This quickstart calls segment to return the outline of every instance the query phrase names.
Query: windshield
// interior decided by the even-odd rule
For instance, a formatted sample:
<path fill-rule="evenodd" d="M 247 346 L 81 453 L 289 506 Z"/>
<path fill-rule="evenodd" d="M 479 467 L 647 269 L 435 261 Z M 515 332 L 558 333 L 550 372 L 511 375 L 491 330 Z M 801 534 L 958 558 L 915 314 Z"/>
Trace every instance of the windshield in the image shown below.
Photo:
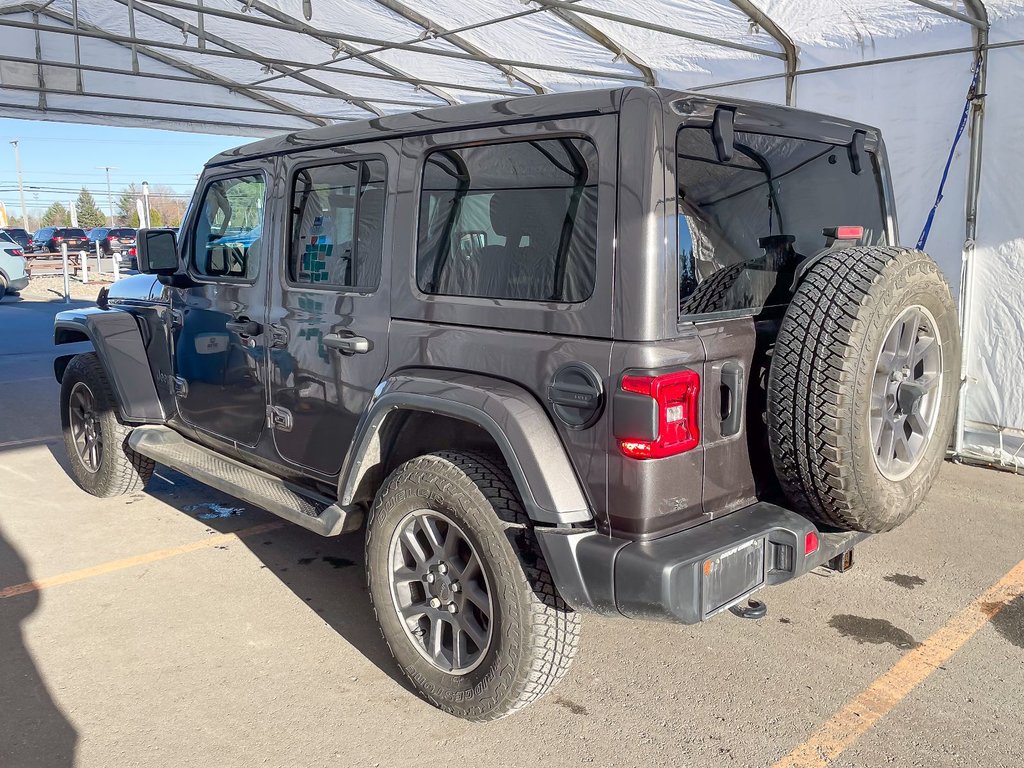
<path fill-rule="evenodd" d="M 709 313 L 757 314 L 769 308 L 786 306 L 791 297 L 790 289 L 799 263 L 827 246 L 822 229 L 842 225 L 863 226 L 861 245 L 886 244 L 888 235 L 877 158 L 868 151 L 859 173 L 855 173 L 848 146 L 781 136 L 736 132 L 733 156 L 727 163 L 718 160 L 709 128 L 684 127 L 677 135 L 677 174 L 679 185 L 677 203 L 680 317 Z"/>

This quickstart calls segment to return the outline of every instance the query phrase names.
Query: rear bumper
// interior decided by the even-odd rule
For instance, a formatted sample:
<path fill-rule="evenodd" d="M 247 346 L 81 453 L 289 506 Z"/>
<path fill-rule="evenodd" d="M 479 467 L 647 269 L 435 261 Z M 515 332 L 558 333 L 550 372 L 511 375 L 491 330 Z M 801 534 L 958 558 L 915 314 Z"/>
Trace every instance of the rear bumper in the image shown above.
<path fill-rule="evenodd" d="M 857 533 L 822 533 L 803 516 L 772 504 L 761 502 L 694 528 L 651 541 L 632 541 L 610 537 L 597 532 L 550 528 L 535 529 L 555 584 L 563 598 L 576 610 L 637 619 L 665 620 L 691 624 L 703 621 L 765 586 L 783 583 L 805 573 L 852 548 L 868 535 Z M 763 542 L 763 559 L 751 572 L 753 586 L 709 604 L 708 595 L 712 587 L 704 568 L 706 561 L 713 560 L 755 541 Z M 809 555 L 804 552 L 806 537 L 811 531 L 817 533 L 820 547 Z"/>
<path fill-rule="evenodd" d="M 26 274 L 21 277 L 12 279 L 9 281 L 7 290 L 12 292 L 16 291 L 20 291 L 26 288 L 29 284 L 29 276 Z"/>

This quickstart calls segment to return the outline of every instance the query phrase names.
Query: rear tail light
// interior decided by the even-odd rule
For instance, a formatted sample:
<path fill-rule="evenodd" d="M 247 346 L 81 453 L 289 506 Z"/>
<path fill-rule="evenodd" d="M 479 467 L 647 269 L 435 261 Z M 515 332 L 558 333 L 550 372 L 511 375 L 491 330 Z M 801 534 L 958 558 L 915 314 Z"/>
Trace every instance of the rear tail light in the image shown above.
<path fill-rule="evenodd" d="M 683 370 L 654 376 L 648 375 L 626 375 L 622 378 L 621 387 L 623 391 L 650 397 L 655 401 L 657 412 L 657 431 L 655 439 L 637 439 L 622 436 L 618 439 L 620 450 L 627 457 L 638 459 L 654 459 L 667 457 L 691 450 L 700 443 L 699 411 L 700 376 L 695 371 Z"/>
<path fill-rule="evenodd" d="M 23 252 L 19 249 L 11 249 L 10 252 L 13 256 L 19 256 L 17 257 L 23 256 Z"/>
<path fill-rule="evenodd" d="M 53 238 L 55 242 L 61 242 L 63 239 L 63 237 L 61 236 L 56 236 Z"/>
<path fill-rule="evenodd" d="M 825 237 L 834 241 L 860 241 L 864 236 L 864 226 L 841 225 L 835 227 L 825 228 L 821 231 Z"/>

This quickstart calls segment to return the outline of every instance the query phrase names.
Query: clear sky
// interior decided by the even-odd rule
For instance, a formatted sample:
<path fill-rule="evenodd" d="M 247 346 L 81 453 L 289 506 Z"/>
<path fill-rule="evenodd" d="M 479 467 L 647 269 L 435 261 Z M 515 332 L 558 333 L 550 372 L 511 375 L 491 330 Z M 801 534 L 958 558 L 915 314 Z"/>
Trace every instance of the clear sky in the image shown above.
<path fill-rule="evenodd" d="M 0 119 L 0 200 L 5 203 L 12 222 L 21 222 L 13 146 L 7 142 L 18 138 L 27 209 L 40 212 L 57 200 L 67 205 L 84 185 L 92 192 L 102 210 L 107 212 L 106 175 L 100 166 L 112 166 L 110 177 L 115 207 L 119 190 L 131 182 L 170 186 L 180 195 L 190 196 L 203 165 L 215 153 L 250 141 L 243 137 L 214 135 L 157 130 L 9 119 Z"/>

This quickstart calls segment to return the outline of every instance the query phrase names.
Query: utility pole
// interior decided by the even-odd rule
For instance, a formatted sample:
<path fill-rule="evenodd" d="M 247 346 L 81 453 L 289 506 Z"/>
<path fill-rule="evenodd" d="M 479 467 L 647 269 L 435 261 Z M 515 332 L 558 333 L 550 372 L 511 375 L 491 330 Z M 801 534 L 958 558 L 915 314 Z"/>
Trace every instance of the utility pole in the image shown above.
<path fill-rule="evenodd" d="M 19 140 L 11 140 L 9 143 L 13 146 L 14 150 L 20 200 L 23 227 L 26 231 L 29 229 L 27 215 L 24 193 L 22 174 L 20 163 L 19 144 Z"/>
<path fill-rule="evenodd" d="M 114 227 L 114 219 L 112 201 L 112 197 L 110 179 L 110 170 L 117 170 L 117 167 L 105 166 L 98 166 L 97 169 L 105 170 L 106 174 L 106 181 L 108 197 L 108 204 L 109 226 Z"/>

